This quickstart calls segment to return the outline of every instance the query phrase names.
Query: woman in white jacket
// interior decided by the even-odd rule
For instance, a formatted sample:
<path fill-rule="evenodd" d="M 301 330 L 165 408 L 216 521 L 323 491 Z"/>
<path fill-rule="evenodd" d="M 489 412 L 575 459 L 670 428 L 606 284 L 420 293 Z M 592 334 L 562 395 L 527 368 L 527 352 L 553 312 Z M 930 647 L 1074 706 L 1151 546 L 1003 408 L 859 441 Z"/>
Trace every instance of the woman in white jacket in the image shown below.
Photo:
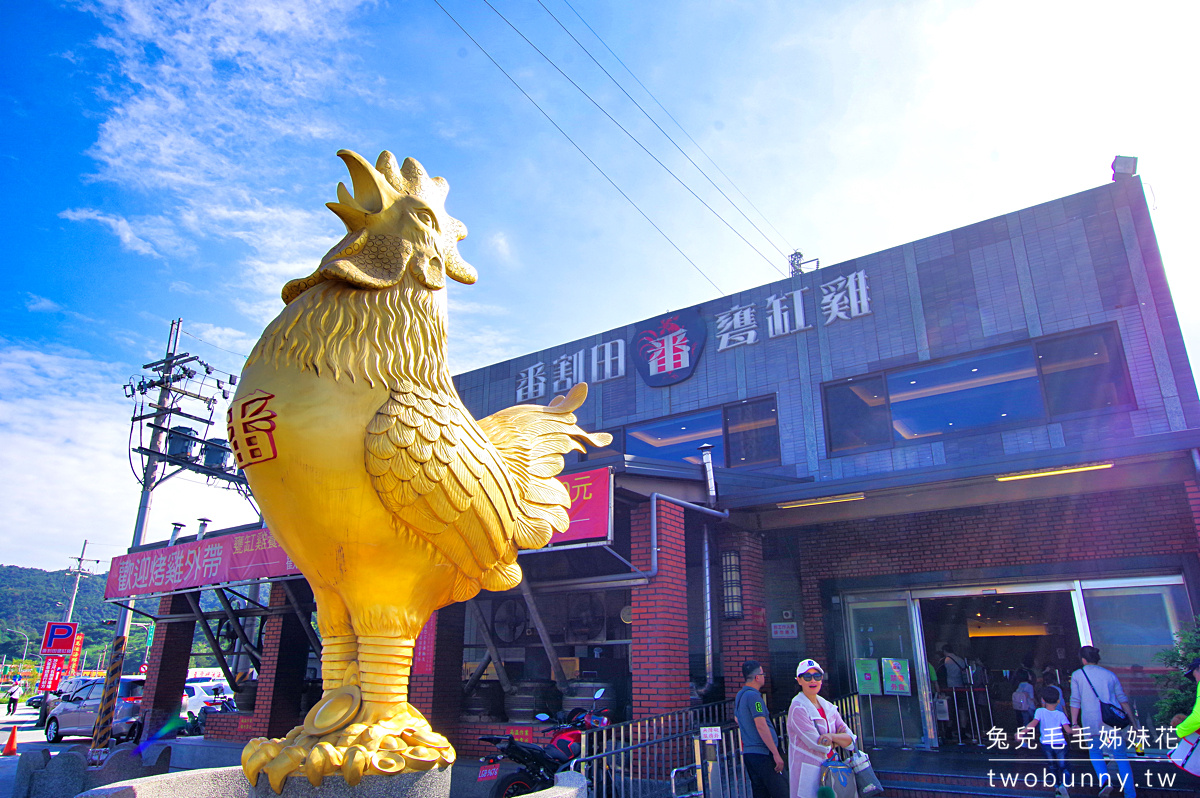
<path fill-rule="evenodd" d="M 790 798 L 815 798 L 818 791 L 822 762 L 830 756 L 834 745 L 844 748 L 854 745 L 855 737 L 835 706 L 819 695 L 824 679 L 823 669 L 813 659 L 804 659 L 797 666 L 797 681 L 801 689 L 791 702 L 788 715 L 788 757 L 790 788 Z"/>

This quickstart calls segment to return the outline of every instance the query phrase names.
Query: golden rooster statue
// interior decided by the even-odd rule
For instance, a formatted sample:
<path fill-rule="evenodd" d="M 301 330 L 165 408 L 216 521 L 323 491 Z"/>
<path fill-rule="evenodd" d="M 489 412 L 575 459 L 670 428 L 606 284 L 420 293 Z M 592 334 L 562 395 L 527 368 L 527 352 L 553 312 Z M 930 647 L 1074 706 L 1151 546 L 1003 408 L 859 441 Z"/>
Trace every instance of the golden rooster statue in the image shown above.
<path fill-rule="evenodd" d="M 349 170 L 354 194 L 338 184 L 338 202 L 327 204 L 349 230 L 312 275 L 283 287 L 284 310 L 266 328 L 248 360 L 228 415 L 229 440 L 272 534 L 307 578 L 314 592 L 322 641 L 323 696 L 298 727 L 281 739 L 256 738 L 242 751 L 243 770 L 252 784 L 264 772 L 278 794 L 289 775 L 305 775 L 314 785 L 338 770 L 352 786 L 366 773 L 387 774 L 444 766 L 454 761 L 453 749 L 407 701 L 414 640 L 433 611 L 486 590 L 507 590 L 522 580 L 516 550 L 541 547 L 568 525 L 569 492 L 556 480 L 565 452 L 608 443 L 610 436 L 583 432 L 573 414 L 587 395 L 584 383 L 545 406 L 514 406 L 476 422 L 455 391 L 446 361 L 446 276 L 470 285 L 477 274 L 457 253 L 466 227 L 445 212 L 447 183 L 410 158 L 401 165 L 385 150 L 373 167 L 356 153 L 339 151 Z"/>

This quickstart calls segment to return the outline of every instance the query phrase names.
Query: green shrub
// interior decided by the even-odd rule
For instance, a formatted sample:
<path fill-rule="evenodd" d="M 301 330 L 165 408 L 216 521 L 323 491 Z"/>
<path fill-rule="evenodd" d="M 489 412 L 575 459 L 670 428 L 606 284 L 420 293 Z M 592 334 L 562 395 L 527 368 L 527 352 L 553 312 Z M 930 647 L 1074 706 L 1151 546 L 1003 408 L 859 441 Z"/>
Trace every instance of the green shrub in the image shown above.
<path fill-rule="evenodd" d="M 1157 722 L 1164 725 L 1177 713 L 1190 714 L 1196 701 L 1196 683 L 1183 675 L 1182 668 L 1200 656 L 1200 619 L 1192 627 L 1177 634 L 1175 645 L 1156 654 L 1154 658 L 1170 669 L 1170 673 L 1154 676 L 1159 693 L 1159 698 L 1155 706 Z"/>

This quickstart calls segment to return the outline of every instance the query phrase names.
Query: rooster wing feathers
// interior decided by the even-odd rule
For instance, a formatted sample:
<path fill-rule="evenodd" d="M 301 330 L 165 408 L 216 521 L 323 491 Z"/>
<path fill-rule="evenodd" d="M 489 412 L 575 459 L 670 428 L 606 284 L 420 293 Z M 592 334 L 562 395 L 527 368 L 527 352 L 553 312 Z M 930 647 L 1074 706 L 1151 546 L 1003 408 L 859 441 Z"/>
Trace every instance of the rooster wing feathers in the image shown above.
<path fill-rule="evenodd" d="M 442 393 L 417 385 L 400 383 L 366 428 L 366 465 L 376 492 L 389 511 L 443 554 L 458 570 L 452 598 L 457 601 L 472 597 L 481 589 L 506 590 L 519 584 L 522 572 L 516 562 L 517 549 L 544 547 L 554 532 L 567 529 L 570 495 L 555 477 L 562 468 L 564 452 L 583 449 L 581 441 L 604 446 L 610 438 L 605 433 L 589 434 L 578 427 L 573 413 L 584 401 L 588 389 L 581 383 L 546 406 L 514 405 L 476 422 L 453 393 Z"/>

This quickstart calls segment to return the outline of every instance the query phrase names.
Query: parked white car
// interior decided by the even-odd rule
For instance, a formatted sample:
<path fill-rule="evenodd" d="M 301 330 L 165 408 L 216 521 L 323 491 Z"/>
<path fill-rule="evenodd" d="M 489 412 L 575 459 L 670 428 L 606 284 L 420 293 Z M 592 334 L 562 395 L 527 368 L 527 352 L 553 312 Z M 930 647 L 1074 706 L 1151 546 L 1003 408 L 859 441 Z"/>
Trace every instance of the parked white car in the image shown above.
<path fill-rule="evenodd" d="M 212 706 L 233 694 L 225 682 L 208 682 L 186 683 L 181 701 L 181 714 L 185 715 L 188 711 L 198 715 L 201 709 L 207 705 Z"/>

